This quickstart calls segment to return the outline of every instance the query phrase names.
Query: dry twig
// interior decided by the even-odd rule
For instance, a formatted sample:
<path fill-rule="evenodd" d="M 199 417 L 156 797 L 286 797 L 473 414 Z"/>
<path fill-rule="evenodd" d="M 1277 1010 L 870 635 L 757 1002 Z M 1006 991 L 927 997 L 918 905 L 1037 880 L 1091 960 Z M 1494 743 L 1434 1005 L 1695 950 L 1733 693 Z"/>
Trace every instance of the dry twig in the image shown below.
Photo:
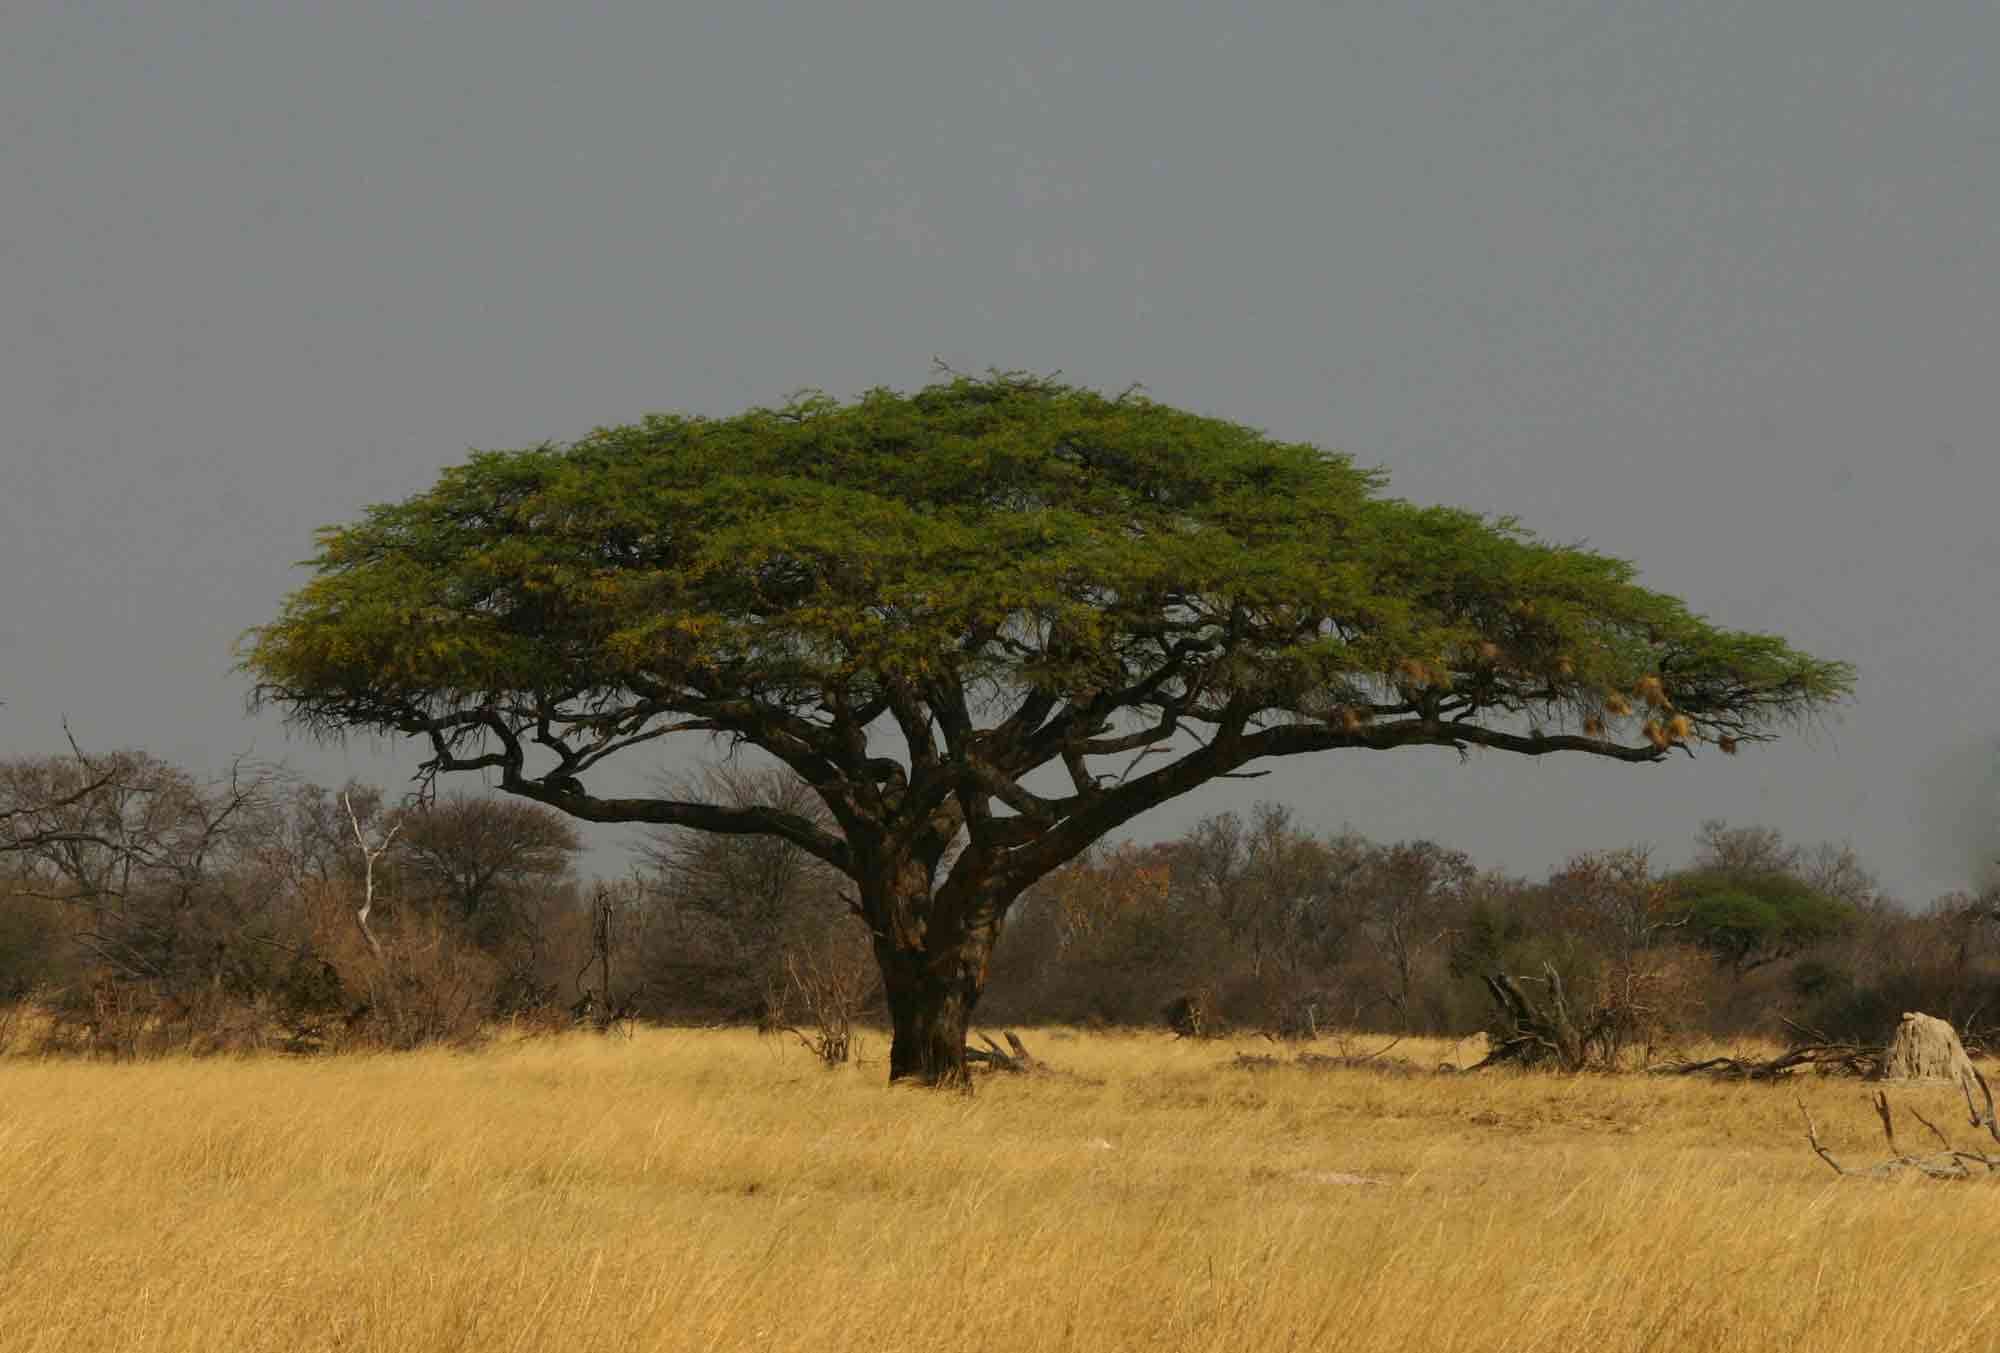
<path fill-rule="evenodd" d="M 1924 1157 L 1910 1155 L 1899 1146 L 1895 1138 L 1892 1112 L 1885 1092 L 1877 1091 L 1872 1101 L 1892 1156 L 1889 1160 L 1864 1168 L 1847 1168 L 1837 1161 L 1820 1141 L 1815 1124 L 1802 1099 L 1798 1101 L 1812 1150 L 1839 1176 L 1889 1180 L 1904 1171 L 1914 1171 L 1926 1177 L 1941 1180 L 1962 1180 L 1976 1177 L 1973 1166 L 1981 1167 L 1988 1175 L 2000 1173 L 2000 1156 L 1953 1148 L 1943 1132 L 1914 1109 L 1910 1112 L 1939 1140 L 1942 1150 Z M 1993 1094 L 1983 1075 L 1974 1067 L 1960 1082 L 1972 1126 L 1985 1128 L 1995 1141 L 2000 1143 L 2000 1127 L 1995 1124 Z M 1975 1083 L 1983 1099 L 1983 1107 L 1975 1101 L 1973 1093 Z"/>

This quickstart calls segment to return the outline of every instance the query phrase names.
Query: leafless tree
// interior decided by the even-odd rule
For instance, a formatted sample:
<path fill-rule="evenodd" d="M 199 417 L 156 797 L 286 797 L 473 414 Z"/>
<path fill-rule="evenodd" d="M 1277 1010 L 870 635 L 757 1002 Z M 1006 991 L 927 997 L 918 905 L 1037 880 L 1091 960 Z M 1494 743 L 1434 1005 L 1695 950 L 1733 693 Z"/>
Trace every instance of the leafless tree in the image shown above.
<path fill-rule="evenodd" d="M 293 890 L 360 883 L 360 861 L 353 849 L 352 820 L 357 817 L 364 830 L 373 831 L 386 810 L 381 789 L 351 780 L 334 792 L 314 783 L 296 782 L 283 797 L 277 828 L 263 845 L 271 868 Z"/>
<path fill-rule="evenodd" d="M 840 877 L 822 861 L 787 841 L 771 836 L 724 836 L 677 827 L 651 831 L 641 852 L 650 869 L 656 905 L 663 913 L 651 928 L 645 962 L 657 997 L 671 1005 L 721 1003 L 738 1012 L 770 1004 L 769 992 L 784 983 L 786 954 L 821 949 L 831 936 L 862 934 L 842 896 Z M 675 793 L 734 808 L 765 807 L 819 822 L 827 811 L 816 795 L 787 770 L 713 766 L 674 788 Z"/>
<path fill-rule="evenodd" d="M 1675 906 L 1670 882 L 1653 873 L 1649 847 L 1639 846 L 1607 851 L 1593 851 L 1575 855 L 1549 879 L 1549 892 L 1561 915 L 1579 932 L 1597 938 L 1629 969 L 1639 951 L 1652 946 L 1663 934 L 1685 925 L 1683 910 Z"/>
<path fill-rule="evenodd" d="M 1784 841 L 1782 834 L 1775 829 L 1763 826 L 1731 827 L 1723 819 L 1707 819 L 1702 822 L 1698 834 L 1698 849 L 1695 864 L 1698 870 L 1718 870 L 1737 875 L 1790 874 L 1797 872 L 1801 856 L 1800 850 Z"/>
<path fill-rule="evenodd" d="M 829 902 L 838 890 L 838 878 L 825 863 L 790 843 L 743 836 L 722 836 L 671 826 L 651 831 L 640 851 L 678 906 L 716 918 L 752 947 L 775 952 L 802 909 Z M 828 813 L 813 790 L 790 771 L 779 768 L 753 769 L 727 764 L 706 768 L 689 783 L 674 785 L 674 792 L 730 807 L 762 806 L 817 821 Z"/>
<path fill-rule="evenodd" d="M 1877 910 L 1889 904 L 1882 894 L 1878 879 L 1862 862 L 1850 843 L 1824 842 L 1801 853 L 1795 866 L 1800 877 L 1818 892 L 1866 912 Z"/>
<path fill-rule="evenodd" d="M 1410 1024 L 1416 987 L 1416 964 L 1419 953 L 1442 937 L 1451 901 L 1473 883 L 1478 874 L 1468 856 L 1428 841 L 1412 841 L 1376 850 L 1361 886 L 1365 900 L 1364 929 L 1390 969 L 1391 984 L 1384 995 L 1406 1027 Z"/>
<path fill-rule="evenodd" d="M 1288 971 L 1332 958 L 1354 923 L 1357 903 L 1352 894 L 1367 862 L 1368 848 L 1358 837 L 1343 834 L 1323 841 L 1298 827 L 1290 807 L 1268 801 L 1257 803 L 1247 824 L 1234 812 L 1201 820 L 1183 839 L 1164 848 L 1177 897 L 1209 911 L 1258 977 L 1273 969 Z"/>
<path fill-rule="evenodd" d="M 139 751 L 88 755 L 72 738 L 69 756 L 14 760 L 0 765 L 0 851 L 26 862 L 26 874 L 16 890 L 58 900 L 77 916 L 76 938 L 88 952 L 121 978 L 156 982 L 169 989 L 186 984 L 198 971 L 217 979 L 228 950 L 265 898 L 246 893 L 241 875 L 270 829 L 275 801 L 287 777 L 277 768 L 239 756 L 221 776 L 205 782 Z"/>
<path fill-rule="evenodd" d="M 485 948 L 499 949 L 538 919 L 537 896 L 562 885 L 583 843 L 571 820 L 547 807 L 518 800 L 455 795 L 399 810 L 393 816 L 401 835 L 395 858 L 411 889 L 434 894 Z"/>
<path fill-rule="evenodd" d="M 1885 1092 L 1877 1091 L 1871 1100 L 1892 1156 L 1887 1160 L 1866 1168 L 1848 1168 L 1837 1161 L 1819 1139 L 1817 1128 L 1802 1099 L 1796 1100 L 1806 1126 L 1810 1147 L 1838 1176 L 1891 1180 L 1908 1171 L 1936 1180 L 1962 1180 L 1991 1177 L 2000 1171 L 2000 1156 L 1983 1151 L 1956 1149 L 1944 1132 L 1913 1108 L 1908 1111 L 1932 1134 L 1941 1149 L 1928 1156 L 1914 1156 L 1904 1150 L 1896 1140 L 1890 1103 Z M 1983 1129 L 1996 1142 L 2000 1142 L 2000 1122 L 1996 1122 L 1993 1094 L 1983 1074 L 1969 1066 L 1961 1076 L 1960 1087 L 1966 1103 L 1970 1126 Z"/>

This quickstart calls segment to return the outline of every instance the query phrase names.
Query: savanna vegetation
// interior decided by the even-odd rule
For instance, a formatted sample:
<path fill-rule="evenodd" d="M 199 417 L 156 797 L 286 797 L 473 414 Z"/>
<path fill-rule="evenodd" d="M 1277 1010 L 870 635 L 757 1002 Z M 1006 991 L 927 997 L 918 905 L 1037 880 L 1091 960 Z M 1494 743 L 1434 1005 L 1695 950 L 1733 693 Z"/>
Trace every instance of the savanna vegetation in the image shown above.
<path fill-rule="evenodd" d="M 825 1070 L 793 1043 L 738 1031 L 642 1030 L 636 1037 L 506 1040 L 473 1057 L 439 1049 L 330 1059 L 169 1059 L 118 1066 L 67 1059 L 0 1059 L 0 1346 L 17 1353 L 88 1353 L 116 1349 L 434 1353 L 515 1348 L 877 1350 L 884 1348 L 1165 1349 L 1946 1349 L 1986 1347 L 1992 1298 L 1981 1275 L 2000 1263 L 1986 1187 L 1841 1181 L 1810 1155 L 1792 1091 L 1684 1079 L 1237 1069 L 1232 1045 L 1151 1035 L 1036 1031 L 1032 1043 L 1060 1074 L 996 1077 L 972 1097 L 883 1091 L 880 1034 L 861 1050 L 868 1064 Z M 1875 1118 L 1853 1081 L 1809 1078 L 1797 1086 L 1830 1152 L 1857 1164 L 1883 1154 Z M 1905 1092 L 1908 1105 L 1969 1143 L 1949 1087 Z M 1471 1060 L 1471 1049 L 1412 1039 L 1396 1051 L 1424 1064 Z"/>
<path fill-rule="evenodd" d="M 817 394 L 723 420 L 662 415 L 562 446 L 477 454 L 425 492 L 321 533 L 313 577 L 242 650 L 259 701 L 320 734 L 364 729 L 425 739 L 430 778 L 479 771 L 509 794 L 581 818 L 776 839 L 837 875 L 869 941 L 892 1034 L 888 1074 L 942 1084 L 964 1078 L 967 1030 L 1020 900 L 1157 805 L 1271 757 L 1429 747 L 1647 762 L 1709 744 L 1727 753 L 1843 698 L 1852 672 L 1766 635 L 1727 631 L 1638 583 L 1625 561 L 1536 540 L 1513 522 L 1398 501 L 1346 457 L 1125 393 L 1114 398 L 1034 376 L 942 379 L 911 396 L 878 389 L 846 404 Z M 606 761 L 689 736 L 757 749 L 810 791 L 786 806 L 667 792 L 635 798 L 591 788 Z M 1388 996 L 1403 1022 L 1412 1019 L 1419 915 L 1461 864 L 1422 850 L 1368 865 L 1398 901 L 1366 927 L 1398 972 Z M 1711 937 L 1742 967 L 1819 923 L 1817 906 L 1733 877 L 1708 899 Z M 1262 918 L 1237 943 L 1268 939 Z"/>
<path fill-rule="evenodd" d="M 1399 503 L 1343 458 L 1151 403 L 1004 375 L 710 420 L 659 418 L 562 447 L 477 455 L 426 493 L 323 533 L 313 578 L 243 650 L 258 696 L 313 731 L 386 730 L 425 738 L 433 754 L 415 795 L 316 784 L 248 760 L 206 779 L 132 749 L 0 762 L 0 1347 L 30 1349 L 669 1347 L 1978 1347 L 1989 1249 L 1976 1190 L 1852 1188 L 1806 1151 L 1802 1105 L 1832 1151 L 1879 1156 L 1876 1120 L 1850 1081 L 1793 1076 L 1798 1097 L 1687 1076 L 1513 1074 L 1636 1071 L 1722 1043 L 1879 1039 L 1904 1009 L 1943 1015 L 1982 1053 L 2000 1029 L 2000 891 L 1892 899 L 1851 849 L 1713 821 L 1679 850 L 1582 840 L 1542 878 L 1508 877 L 1417 829 L 1395 842 L 1312 828 L 1281 803 L 1212 816 L 1171 839 L 1132 840 L 1146 809 L 1271 756 L 1423 746 L 1641 761 L 1743 748 L 1843 697 L 1852 674 L 1767 636 L 1721 631 L 1603 555 L 1538 542 L 1511 523 Z M 719 741 L 722 762 L 633 798 L 592 789 L 594 770 L 671 737 Z M 970 1096 L 884 1093 L 888 1078 L 965 1083 L 969 1032 L 1026 1029 L 1040 1065 Z M 586 877 L 574 820 L 632 823 L 642 834 L 627 876 Z M 1908 1092 L 1939 1123 L 1958 1109 L 1950 1088 Z M 476 770 L 501 797 L 456 790 Z"/>
<path fill-rule="evenodd" d="M 1978 1042 L 2000 1009 L 1994 894 L 1889 900 L 1852 850 L 1711 822 L 1689 855 L 1590 841 L 1541 879 L 1508 878 L 1419 831 L 1398 842 L 1306 829 L 1283 804 L 1209 818 L 1175 839 L 1134 843 L 1146 809 L 1272 756 L 1424 746 L 1639 762 L 1744 748 L 1844 697 L 1852 673 L 1772 637 L 1719 630 L 1606 556 L 1537 541 L 1510 522 L 1402 503 L 1344 457 L 1154 403 L 1025 376 L 948 377 L 913 395 L 815 396 L 721 420 L 661 416 L 564 446 L 477 454 L 425 493 L 322 532 L 312 579 L 241 650 L 259 701 L 322 734 L 365 728 L 415 735 L 432 749 L 416 794 L 392 803 L 374 786 L 322 787 L 246 762 L 207 782 L 137 751 L 18 760 L 0 767 L 0 995 L 46 1015 L 38 1047 L 125 1056 L 151 1050 L 402 1048 L 473 1041 L 503 1023 L 742 1023 L 789 1030 L 832 1064 L 871 1026 L 888 1027 L 890 1078 L 962 1078 L 972 1022 L 1170 1028 L 1180 1033 L 1519 1035 L 1523 1009 L 1559 1010 L 1561 1028 L 1523 1051 L 1571 1070 L 1645 1063 L 1680 1038 L 1797 1032 L 1870 1039 L 1906 1007 L 1944 1015 Z M 728 754 L 718 766 L 631 797 L 591 790 L 602 765 L 690 737 Z M 581 878 L 573 819 L 632 823 L 645 834 L 628 877 Z M 469 798 L 450 777 L 476 770 L 504 793 Z"/>
<path fill-rule="evenodd" d="M 13 1050 L 116 1058 L 261 1049 L 298 1054 L 476 1044 L 499 1028 L 646 1023 L 785 1028 L 836 1064 L 868 1030 L 894 1025 L 869 939 L 842 874 L 782 838 L 651 828 L 627 877 L 595 880 L 578 873 L 579 841 L 565 816 L 533 803 L 465 796 L 391 804 L 371 786 L 328 789 L 247 763 L 211 782 L 129 751 L 0 763 L 0 807 L 9 833 L 0 872 L 0 1027 L 34 1028 Z M 1284 806 L 1265 803 L 1246 816 L 1219 814 L 1166 841 L 1097 845 L 1024 892 L 992 957 L 986 1024 L 1170 1029 L 1184 1036 L 1505 1036 L 1507 1014 L 1489 979 L 1504 973 L 1545 998 L 1559 988 L 1575 1021 L 1576 1045 L 1553 1059 L 1569 1069 L 1643 1066 L 1695 1038 L 1786 1037 L 1805 1029 L 1836 1039 L 1877 1042 L 1903 1009 L 1923 1009 L 1951 1020 L 1978 1046 L 2000 1019 L 2000 893 L 1959 893 L 1916 908 L 1883 895 L 1864 863 L 1840 844 L 1798 847 L 1766 829 L 1711 822 L 1675 863 L 1633 846 L 1583 850 L 1541 879 L 1507 877 L 1434 840 L 1383 842 L 1305 830 Z M 810 819 L 816 799 L 787 771 L 723 766 L 671 791 L 727 805 L 765 803 Z"/>

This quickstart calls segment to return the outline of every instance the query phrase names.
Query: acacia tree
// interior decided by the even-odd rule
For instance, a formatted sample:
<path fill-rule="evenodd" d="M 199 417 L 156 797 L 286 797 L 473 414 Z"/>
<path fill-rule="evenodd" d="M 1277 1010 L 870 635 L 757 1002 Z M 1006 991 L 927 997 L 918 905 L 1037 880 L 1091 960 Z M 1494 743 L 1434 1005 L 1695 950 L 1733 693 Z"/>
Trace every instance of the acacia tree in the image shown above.
<path fill-rule="evenodd" d="M 1728 751 L 1844 694 L 1851 672 L 1766 636 L 1716 629 L 1672 598 L 1639 588 L 1625 562 L 1537 541 L 1512 522 L 1383 498 L 1379 476 L 1338 455 L 1126 393 L 1113 398 L 1039 377 L 943 378 L 913 395 L 878 389 L 846 403 L 815 393 L 725 419 L 660 414 L 565 445 L 475 454 L 426 492 L 321 532 L 314 576 L 241 650 L 254 696 L 322 734 L 363 727 L 428 738 L 427 774 L 484 771 L 506 790 L 583 818 L 779 836 L 840 870 L 870 931 L 893 1022 L 890 1078 L 961 1079 L 966 1028 L 1009 906 L 1026 887 L 1150 808 L 1261 759 L 1337 749 L 1484 748 L 1534 755 L 1566 750 L 1640 764 L 1711 739 Z M 814 788 L 832 823 L 780 808 L 597 793 L 586 778 L 612 756 L 690 733 L 759 747 Z"/>

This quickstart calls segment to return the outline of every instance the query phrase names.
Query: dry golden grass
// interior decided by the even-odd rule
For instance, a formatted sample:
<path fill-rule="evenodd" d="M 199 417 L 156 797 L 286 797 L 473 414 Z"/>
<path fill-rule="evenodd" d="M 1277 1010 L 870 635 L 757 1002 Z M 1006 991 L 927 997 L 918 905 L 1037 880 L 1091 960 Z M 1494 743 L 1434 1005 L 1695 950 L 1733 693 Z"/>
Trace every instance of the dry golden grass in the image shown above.
<path fill-rule="evenodd" d="M 1135 1036 L 1029 1034 L 1031 1048 L 1072 1075 L 986 1078 L 974 1097 L 884 1088 L 882 1064 L 823 1072 L 796 1047 L 740 1033 L 662 1032 L 511 1043 L 478 1054 L 127 1064 L 0 1061 L 0 1349 L 187 1350 L 844 1349 L 1703 1349 L 1924 1350 L 1987 1347 L 2000 1285 L 1999 1185 L 1839 1181 L 1807 1152 L 1791 1090 L 1649 1078 L 1394 1077 L 1370 1071 L 1244 1071 L 1226 1065 L 1236 1047 Z M 1859 1163 L 1884 1155 L 1861 1085 L 1809 1080 L 1800 1086 L 1832 1148 Z M 1937 1122 L 1964 1122 L 1944 1090 L 1905 1092 Z M 1449 1047 L 1396 1050 L 1435 1063 Z"/>

